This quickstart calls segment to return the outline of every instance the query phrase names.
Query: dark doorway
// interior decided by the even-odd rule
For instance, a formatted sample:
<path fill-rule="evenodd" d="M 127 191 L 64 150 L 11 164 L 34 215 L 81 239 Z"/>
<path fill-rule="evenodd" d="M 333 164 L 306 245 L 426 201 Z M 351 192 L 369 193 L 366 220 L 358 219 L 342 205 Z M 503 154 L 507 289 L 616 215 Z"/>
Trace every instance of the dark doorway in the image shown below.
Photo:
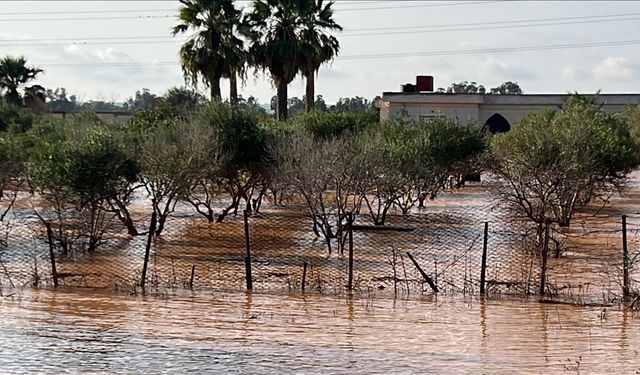
<path fill-rule="evenodd" d="M 509 122 L 500 114 L 497 113 L 488 118 L 483 128 L 487 130 L 492 134 L 508 132 L 511 128 Z"/>

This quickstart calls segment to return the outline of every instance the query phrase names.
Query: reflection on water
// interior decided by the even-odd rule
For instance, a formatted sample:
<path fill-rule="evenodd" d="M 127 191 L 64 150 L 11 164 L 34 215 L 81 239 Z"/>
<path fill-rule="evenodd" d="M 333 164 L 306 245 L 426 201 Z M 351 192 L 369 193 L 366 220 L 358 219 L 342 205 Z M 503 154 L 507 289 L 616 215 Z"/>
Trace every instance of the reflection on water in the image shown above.
<path fill-rule="evenodd" d="M 624 309 L 581 308 L 562 305 L 547 305 L 516 300 L 492 300 L 428 299 L 408 301 L 373 299 L 336 299 L 324 296 L 245 294 L 181 295 L 167 298 L 126 296 L 90 291 L 4 290 L 0 302 L 0 372 L 4 374 L 41 373 L 106 373 L 129 374 L 165 373 L 291 373 L 475 373 L 502 374 L 525 373 L 601 373 L 634 374 L 640 371 L 640 317 Z"/>

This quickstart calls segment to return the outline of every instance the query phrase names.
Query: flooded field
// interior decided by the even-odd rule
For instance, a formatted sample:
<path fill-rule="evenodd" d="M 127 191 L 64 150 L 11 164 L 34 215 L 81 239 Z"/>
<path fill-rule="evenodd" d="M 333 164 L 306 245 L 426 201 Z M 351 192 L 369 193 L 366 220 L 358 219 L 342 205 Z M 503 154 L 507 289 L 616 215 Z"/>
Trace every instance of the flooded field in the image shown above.
<path fill-rule="evenodd" d="M 4 289 L 0 298 L 0 373 L 5 374 L 67 373 L 103 374 L 196 373 L 320 373 L 547 374 L 640 374 L 640 315 L 624 309 L 542 304 L 509 299 L 493 300 L 425 297 L 417 300 L 400 301 L 391 299 L 339 298 L 317 295 L 204 293 L 154 297 L 140 297 L 84 290 L 20 290 Z"/>
<path fill-rule="evenodd" d="M 640 215 L 637 208 L 640 201 L 640 171 L 634 171 L 623 195 L 614 194 L 606 201 L 597 201 L 577 213 L 569 228 L 551 227 L 548 258 L 545 264 L 531 224 L 513 217 L 500 206 L 492 192 L 490 180 L 445 192 L 422 208 L 416 208 L 406 217 L 394 211 L 387 217 L 386 226 L 402 230 L 390 231 L 344 230 L 338 235 L 334 216 L 335 236 L 327 242 L 313 232 L 313 221 L 302 206 L 274 206 L 266 201 L 260 212 L 248 216 L 246 226 L 241 212 L 229 215 L 222 223 L 208 222 L 183 204 L 169 217 L 164 232 L 148 241 L 147 235 L 131 236 L 115 220 L 96 251 L 86 250 L 86 241 L 74 237 L 69 252 L 56 239 L 49 245 L 46 228 L 27 203 L 31 198 L 27 193 L 0 227 L 0 287 L 50 287 L 57 281 L 60 286 L 100 288 L 138 294 L 143 286 L 156 292 L 190 289 L 201 292 L 230 292 L 246 290 L 248 273 L 245 260 L 249 251 L 252 289 L 260 292 L 313 293 L 344 297 L 350 290 L 364 298 L 379 297 L 422 298 L 437 289 L 441 295 L 461 297 L 480 294 L 482 270 L 486 270 L 484 284 L 489 297 L 519 297 L 538 294 L 542 288 L 547 297 L 577 304 L 618 305 L 623 296 L 625 276 L 623 247 L 622 215 L 626 215 L 628 255 L 627 269 L 629 297 L 640 297 Z M 146 227 L 149 217 L 143 196 L 134 205 L 140 231 Z M 363 212 L 354 212 L 355 226 L 372 229 L 370 217 Z M 430 277 L 435 287 L 424 282 Z M 486 242 L 486 262 L 482 265 Z"/>

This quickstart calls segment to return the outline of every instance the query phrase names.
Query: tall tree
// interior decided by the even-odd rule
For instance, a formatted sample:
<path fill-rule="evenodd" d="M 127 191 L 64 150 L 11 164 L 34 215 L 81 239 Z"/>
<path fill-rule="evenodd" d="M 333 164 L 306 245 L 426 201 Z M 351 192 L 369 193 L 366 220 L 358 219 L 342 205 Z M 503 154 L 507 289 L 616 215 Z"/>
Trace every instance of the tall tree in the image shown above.
<path fill-rule="evenodd" d="M 284 121 L 288 116 L 287 104 L 288 94 L 288 84 L 294 79 L 301 67 L 301 45 L 300 34 L 303 27 L 303 15 L 309 13 L 305 9 L 309 7 L 309 0 L 253 0 L 253 10 L 244 17 L 244 32 L 250 40 L 249 54 L 253 59 L 252 63 L 257 67 L 270 72 L 273 81 L 277 89 L 277 118 Z"/>
<path fill-rule="evenodd" d="M 212 100 L 221 100 L 220 81 L 223 77 L 229 78 L 231 83 L 230 94 L 231 103 L 237 101 L 236 77 L 238 72 L 243 70 L 245 58 L 244 43 L 235 33 L 236 29 L 240 22 L 241 11 L 235 8 L 233 0 L 179 0 L 183 4 L 178 15 L 180 23 L 173 28 L 173 35 L 184 34 L 191 30 L 193 34 L 182 46 L 179 53 L 183 72 L 186 81 L 195 87 L 200 79 L 209 86 Z"/>
<path fill-rule="evenodd" d="M 43 73 L 43 70 L 36 67 L 28 67 L 26 59 L 23 56 L 16 58 L 9 56 L 0 59 L 0 92 L 4 91 L 5 100 L 9 103 L 20 107 L 23 103 L 23 96 L 19 90 L 22 86 L 35 79 L 38 74 Z"/>
<path fill-rule="evenodd" d="M 340 45 L 338 39 L 334 36 L 328 33 L 332 31 L 341 31 L 342 27 L 333 20 L 333 11 L 332 6 L 335 2 L 331 1 L 326 3 L 322 0 L 312 0 L 304 10 L 303 17 L 303 26 L 301 34 L 301 55 L 300 66 L 301 72 L 306 80 L 306 108 L 307 112 L 311 111 L 315 109 L 315 76 L 322 64 L 331 60 L 338 54 Z"/>

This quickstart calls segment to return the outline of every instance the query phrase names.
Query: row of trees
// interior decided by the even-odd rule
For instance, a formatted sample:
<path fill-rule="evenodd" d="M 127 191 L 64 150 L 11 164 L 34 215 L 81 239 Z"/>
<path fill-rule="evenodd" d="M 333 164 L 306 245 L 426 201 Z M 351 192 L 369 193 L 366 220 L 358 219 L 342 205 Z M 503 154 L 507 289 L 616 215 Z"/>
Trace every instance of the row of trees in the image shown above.
<path fill-rule="evenodd" d="M 277 122 L 257 110 L 213 102 L 189 107 L 173 105 L 165 101 L 151 109 L 138 111 L 126 127 L 105 123 L 89 113 L 77 115 L 65 120 L 37 116 L 31 129 L 11 128 L 0 135 L 4 153 L 0 156 L 2 189 L 8 192 L 4 213 L 9 209 L 19 190 L 28 186 L 42 201 L 34 206 L 42 219 L 55 224 L 55 237 L 64 253 L 70 253 L 78 242 L 92 252 L 100 245 L 105 232 L 114 221 L 122 223 L 130 235 L 140 234 L 130 204 L 136 195 L 147 195 L 150 209 L 158 216 L 157 236 L 162 233 L 167 220 L 179 202 L 191 205 L 206 221 L 222 221 L 239 210 L 258 211 L 265 199 L 274 204 L 287 204 L 304 209 L 313 216 L 314 230 L 327 241 L 329 249 L 340 247 L 340 233 L 348 212 L 361 209 L 378 225 L 383 225 L 389 211 L 396 207 L 407 213 L 410 208 L 429 197 L 434 197 L 444 185 L 448 176 L 467 167 L 464 160 L 481 152 L 485 146 L 484 136 L 473 127 L 460 125 L 447 121 L 428 127 L 407 120 L 380 124 L 376 113 L 368 112 L 315 112 L 302 115 L 289 122 Z"/>
<path fill-rule="evenodd" d="M 166 100 L 175 103 L 188 103 L 203 104 L 207 99 L 198 92 L 182 87 L 175 87 L 170 89 L 162 96 L 153 93 L 148 89 L 144 88 L 122 103 L 116 103 L 112 101 L 92 101 L 80 102 L 76 95 L 68 95 L 66 88 L 47 89 L 45 93 L 47 101 L 46 106 L 48 111 L 71 113 L 85 111 L 133 111 L 153 108 L 159 101 Z M 328 111 L 346 111 L 355 112 L 374 111 L 375 109 L 373 101 L 359 96 L 348 98 L 341 98 L 334 104 L 327 104 L 322 95 L 317 95 L 314 104 L 316 110 L 321 112 Z M 295 117 L 306 112 L 306 96 L 300 97 L 292 97 L 288 99 L 288 107 L 289 117 Z M 245 99 L 238 94 L 236 105 L 243 108 L 249 107 L 259 110 L 267 110 L 255 97 L 251 96 Z M 277 109 L 277 96 L 272 96 L 270 103 L 270 108 L 274 113 Z"/>
<path fill-rule="evenodd" d="M 459 124 L 445 118 L 426 123 L 403 119 L 380 123 L 372 112 L 312 112 L 281 123 L 255 109 L 215 102 L 185 106 L 163 98 L 147 110 L 139 110 L 126 126 L 104 123 L 91 114 L 80 114 L 65 120 L 34 116 L 31 128 L 13 125 L 0 134 L 0 198 L 3 219 L 22 188 L 33 190 L 42 201 L 34 205 L 42 219 L 56 224 L 56 237 L 62 250 L 69 253 L 80 239 L 91 252 L 99 246 L 110 223 L 120 222 L 132 236 L 140 233 L 130 204 L 135 196 L 146 195 L 149 209 L 158 215 L 157 236 L 163 232 L 166 222 L 178 203 L 189 204 L 205 221 L 222 221 L 239 210 L 258 211 L 264 201 L 309 213 L 316 233 L 326 241 L 329 250 L 342 248 L 342 228 L 350 211 L 367 216 L 374 225 L 384 225 L 390 212 L 397 211 L 407 216 L 415 206 L 422 206 L 461 175 L 487 170 L 499 179 L 496 192 L 516 215 L 527 217 L 541 234 L 548 223 L 569 226 L 574 213 L 597 198 L 624 187 L 626 173 L 639 164 L 640 109 L 634 106 L 617 115 L 604 114 L 594 99 L 572 95 L 561 109 L 533 112 L 516 124 L 510 132 L 490 138 L 473 124 Z"/>
<path fill-rule="evenodd" d="M 374 102 L 362 97 L 358 96 L 351 98 L 341 98 L 334 104 L 327 104 L 322 95 L 317 95 L 315 101 L 315 110 L 321 112 L 331 111 L 346 112 L 374 112 L 378 110 L 374 107 Z M 307 101 L 306 96 L 301 97 L 303 98 L 293 97 L 288 99 L 288 111 L 289 117 L 295 117 L 308 111 L 306 105 Z M 271 98 L 271 110 L 276 111 L 277 109 L 277 95 Z"/>
<path fill-rule="evenodd" d="M 496 87 L 490 88 L 488 92 L 484 86 L 473 81 L 469 82 L 467 81 L 463 81 L 458 83 L 453 83 L 445 89 L 443 88 L 438 88 L 435 92 L 442 93 L 452 93 L 475 94 L 509 95 L 520 95 L 524 93 L 517 82 L 508 81 L 504 82 Z"/>
<path fill-rule="evenodd" d="M 321 0 L 253 0 L 248 10 L 236 8 L 235 0 L 179 0 L 182 4 L 178 16 L 180 23 L 173 28 L 173 35 L 192 33 L 180 50 L 180 59 L 185 79 L 195 86 L 201 81 L 209 86 L 212 99 L 220 99 L 220 80 L 227 77 L 230 82 L 230 103 L 237 103 L 237 79 L 245 76 L 249 67 L 258 71 L 268 71 L 277 89 L 277 117 L 281 120 L 288 118 L 288 85 L 300 73 L 306 78 L 306 105 L 308 112 L 315 107 L 315 76 L 321 65 L 333 59 L 339 53 L 339 41 L 330 32 L 342 30 L 333 17 L 333 2 Z"/>

